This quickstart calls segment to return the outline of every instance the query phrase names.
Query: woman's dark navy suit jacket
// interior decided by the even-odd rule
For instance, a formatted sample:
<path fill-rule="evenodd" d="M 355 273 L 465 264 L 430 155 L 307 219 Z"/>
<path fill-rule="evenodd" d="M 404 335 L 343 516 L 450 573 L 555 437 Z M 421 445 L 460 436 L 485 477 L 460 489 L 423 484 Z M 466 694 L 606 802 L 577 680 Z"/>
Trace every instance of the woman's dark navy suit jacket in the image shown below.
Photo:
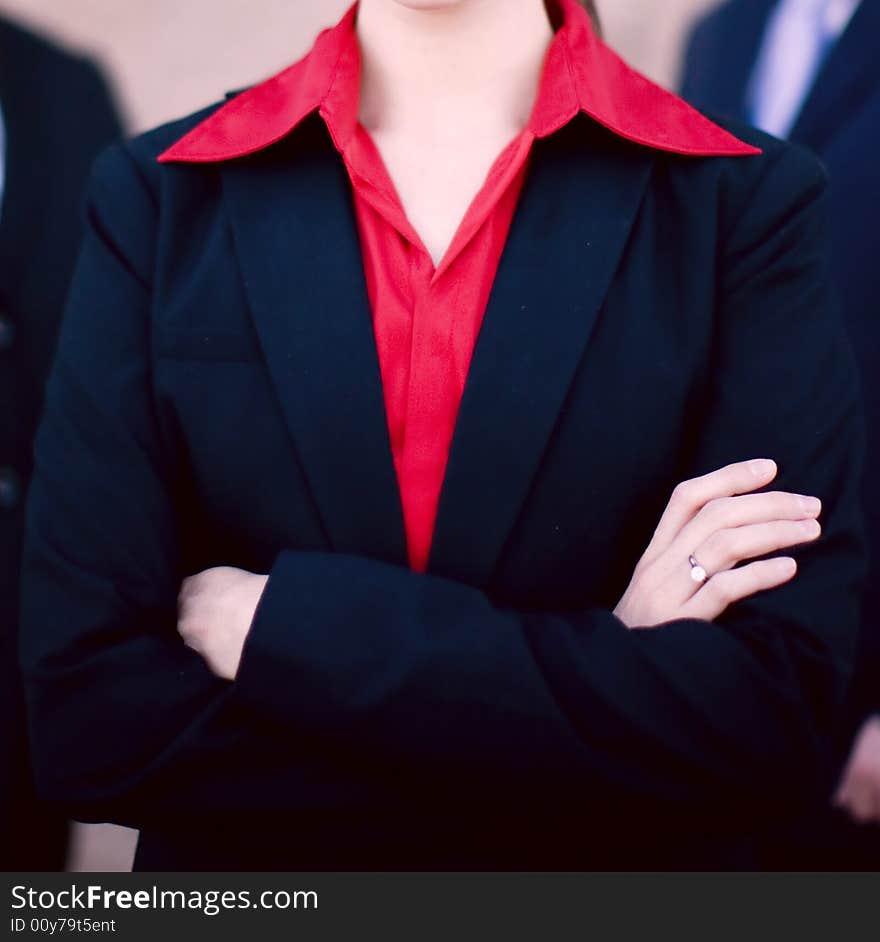
<path fill-rule="evenodd" d="M 863 561 L 857 498 L 862 431 L 850 356 L 828 296 L 822 218 L 823 174 L 804 152 L 742 128 L 736 133 L 764 149 L 761 156 L 696 158 L 660 152 L 621 139 L 584 116 L 536 146 L 467 380 L 442 494 L 428 574 L 410 572 L 347 174 L 318 116 L 260 154 L 220 165 L 159 165 L 155 158 L 203 114 L 108 150 L 94 170 L 85 242 L 48 393 L 29 508 L 22 642 L 37 777 L 44 792 L 84 820 L 111 820 L 143 828 L 139 866 L 170 869 L 576 868 L 684 864 L 722 833 L 741 833 L 810 795 L 822 776 L 824 746 L 850 670 Z M 780 464 L 779 487 L 823 498 L 824 537 L 802 552 L 795 582 L 732 607 L 716 624 L 681 620 L 651 631 L 629 631 L 612 614 L 676 482 L 741 459 L 768 456 Z M 176 633 L 176 598 L 183 575 L 223 564 L 271 574 L 233 684 L 216 679 Z"/>

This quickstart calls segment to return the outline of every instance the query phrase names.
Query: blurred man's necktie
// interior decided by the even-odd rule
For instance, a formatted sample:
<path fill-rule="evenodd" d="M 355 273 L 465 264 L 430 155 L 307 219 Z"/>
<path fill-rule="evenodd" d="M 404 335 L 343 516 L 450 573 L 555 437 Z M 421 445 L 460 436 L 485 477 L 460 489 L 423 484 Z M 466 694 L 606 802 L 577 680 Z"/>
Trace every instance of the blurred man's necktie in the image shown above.
<path fill-rule="evenodd" d="M 827 55 L 846 27 L 860 0 L 780 0 L 769 20 L 748 93 L 749 116 L 753 124 L 774 135 L 784 137 L 791 131 Z"/>

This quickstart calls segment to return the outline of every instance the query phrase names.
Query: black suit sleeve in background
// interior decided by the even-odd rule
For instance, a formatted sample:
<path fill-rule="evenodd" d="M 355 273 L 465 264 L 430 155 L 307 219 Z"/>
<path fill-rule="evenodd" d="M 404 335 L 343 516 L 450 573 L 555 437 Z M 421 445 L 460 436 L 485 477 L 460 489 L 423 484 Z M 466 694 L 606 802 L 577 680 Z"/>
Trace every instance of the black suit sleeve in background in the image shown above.
<path fill-rule="evenodd" d="M 58 870 L 64 863 L 67 823 L 35 797 L 25 727 L 25 717 L 16 646 L 19 614 L 18 592 L 24 522 L 24 495 L 29 482 L 33 441 L 59 324 L 81 237 L 82 204 L 88 172 L 98 153 L 123 133 L 106 83 L 93 63 L 71 55 L 0 17 L 0 100 L 5 128 L 5 183 L 0 210 L 0 318 L 3 322 L 4 342 L 0 343 L 0 474 L 4 478 L 0 510 L 0 870 Z"/>
<path fill-rule="evenodd" d="M 700 20 L 686 38 L 678 91 L 682 98 L 698 107 L 700 106 L 700 95 L 703 85 L 703 72 L 707 68 L 706 56 L 708 40 L 706 34 L 706 27 L 705 20 Z"/>
<path fill-rule="evenodd" d="M 22 643 L 38 777 L 47 795 L 71 804 L 79 815 L 138 825 L 169 813 L 349 806 L 387 796 L 389 784 L 432 783 L 448 801 L 583 799 L 595 784 L 671 800 L 769 804 L 808 792 L 822 763 L 823 746 L 850 667 L 862 563 L 857 492 L 862 432 L 850 362 L 826 295 L 821 197 L 823 184 L 813 163 L 790 149 L 769 165 L 723 236 L 713 394 L 706 406 L 694 474 L 740 458 L 738 441 L 761 439 L 781 467 L 780 485 L 823 497 L 825 532 L 820 543 L 801 552 L 797 581 L 738 606 L 718 624 L 682 620 L 653 631 L 628 631 L 609 611 L 525 612 L 502 608 L 477 589 L 361 558 L 285 551 L 276 561 L 234 684 L 218 681 L 175 634 L 175 597 L 182 577 L 177 526 L 179 457 L 163 440 L 151 405 L 149 351 L 150 290 L 157 206 L 129 157 L 116 148 L 99 163 L 92 190 L 89 230 L 70 302 L 37 450 L 37 468 L 29 508 Z M 337 791 L 312 785 L 328 762 L 343 770 Z"/>

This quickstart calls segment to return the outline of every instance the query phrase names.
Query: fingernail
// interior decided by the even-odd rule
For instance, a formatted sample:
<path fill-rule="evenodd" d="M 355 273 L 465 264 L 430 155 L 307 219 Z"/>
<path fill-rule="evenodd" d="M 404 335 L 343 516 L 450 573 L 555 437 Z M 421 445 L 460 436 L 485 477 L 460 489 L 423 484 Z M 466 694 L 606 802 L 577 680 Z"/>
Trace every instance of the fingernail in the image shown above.
<path fill-rule="evenodd" d="M 803 521 L 801 525 L 805 534 L 809 537 L 817 537 L 821 531 L 821 527 L 817 520 L 806 520 L 808 521 Z"/>
<path fill-rule="evenodd" d="M 797 567 L 796 561 L 790 557 L 782 557 L 777 559 L 777 564 L 783 575 L 789 575 L 795 572 Z"/>
<path fill-rule="evenodd" d="M 749 462 L 750 469 L 755 476 L 764 478 L 774 472 L 776 468 L 775 462 L 769 459 L 756 459 Z"/>
<path fill-rule="evenodd" d="M 821 509 L 821 500 L 812 496 L 799 495 L 799 500 L 801 508 L 806 512 L 812 514 L 817 514 Z"/>

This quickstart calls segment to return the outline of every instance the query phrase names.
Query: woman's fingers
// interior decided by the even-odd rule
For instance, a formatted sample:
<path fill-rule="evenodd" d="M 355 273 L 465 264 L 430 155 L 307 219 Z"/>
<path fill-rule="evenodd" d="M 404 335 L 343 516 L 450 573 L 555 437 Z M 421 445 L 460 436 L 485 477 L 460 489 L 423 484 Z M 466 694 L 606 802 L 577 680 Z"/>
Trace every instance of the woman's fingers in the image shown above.
<path fill-rule="evenodd" d="M 821 511 L 821 502 L 816 498 L 779 491 L 755 493 L 775 479 L 777 467 L 771 459 L 757 459 L 731 464 L 712 473 L 683 482 L 676 488 L 648 546 L 635 569 L 629 586 L 614 611 L 627 626 L 651 627 L 679 617 L 693 617 L 711 621 L 736 601 L 785 583 L 795 575 L 797 565 L 789 558 L 763 560 L 759 557 L 815 540 L 822 531 L 816 519 Z M 711 576 L 705 584 L 693 581 L 697 570 L 688 566 L 690 556 Z M 738 565 L 749 560 L 757 560 L 743 566 Z"/>
<path fill-rule="evenodd" d="M 751 494 L 713 499 L 704 506 L 685 527 L 711 532 L 724 528 L 741 526 L 775 520 L 798 520 L 818 517 L 823 506 L 818 498 L 781 491 L 771 491 L 755 494 Z"/>
<path fill-rule="evenodd" d="M 691 552 L 710 575 L 731 569 L 741 562 L 759 557 L 784 549 L 814 541 L 820 536 L 821 528 L 819 522 L 813 519 L 803 520 L 780 520 L 714 531 L 705 541 Z"/>
<path fill-rule="evenodd" d="M 821 508 L 821 501 L 783 492 L 772 492 L 712 500 L 684 527 L 669 547 L 650 562 L 651 577 L 654 584 L 667 586 L 674 598 L 683 603 L 697 591 L 698 584 L 693 581 L 688 563 L 691 555 L 709 575 L 733 568 L 740 563 L 790 547 L 814 541 L 821 534 L 821 528 L 815 516 Z"/>
<path fill-rule="evenodd" d="M 777 475 L 776 463 L 768 459 L 754 459 L 728 465 L 711 473 L 682 482 L 675 489 L 656 529 L 645 555 L 652 558 L 667 548 L 687 523 L 706 505 L 715 499 L 747 494 L 767 485 Z"/>
<path fill-rule="evenodd" d="M 777 587 L 791 580 L 797 572 L 797 562 L 788 556 L 756 561 L 735 569 L 720 572 L 710 578 L 681 608 L 681 617 L 713 620 L 723 613 L 729 606 L 756 593 Z"/>
<path fill-rule="evenodd" d="M 674 543 L 690 552 L 715 533 L 719 531 L 775 521 L 789 521 L 812 520 L 818 517 L 821 511 L 821 501 L 817 498 L 777 491 L 715 499 L 706 504 L 681 530 Z"/>

